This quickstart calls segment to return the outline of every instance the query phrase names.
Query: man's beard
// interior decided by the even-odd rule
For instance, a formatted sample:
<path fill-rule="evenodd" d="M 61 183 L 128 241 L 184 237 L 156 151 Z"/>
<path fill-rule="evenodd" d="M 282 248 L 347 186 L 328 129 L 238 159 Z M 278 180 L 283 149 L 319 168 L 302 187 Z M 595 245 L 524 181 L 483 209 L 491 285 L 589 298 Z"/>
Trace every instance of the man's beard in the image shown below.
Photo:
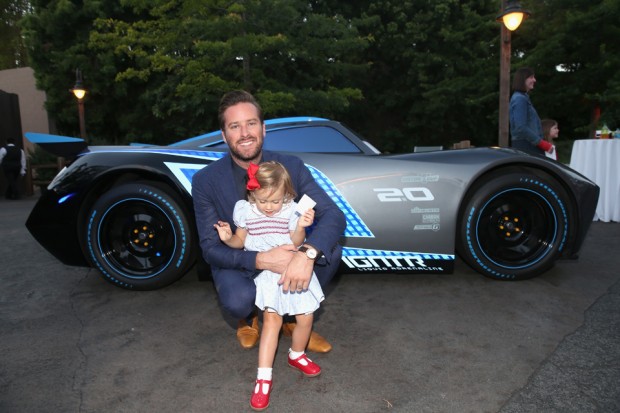
<path fill-rule="evenodd" d="M 237 150 L 236 147 L 229 146 L 229 150 L 232 157 L 241 161 L 246 162 L 254 161 L 261 153 L 264 140 L 261 138 L 253 137 L 256 141 L 261 143 L 256 146 L 256 150 L 248 155 L 244 155 Z"/>

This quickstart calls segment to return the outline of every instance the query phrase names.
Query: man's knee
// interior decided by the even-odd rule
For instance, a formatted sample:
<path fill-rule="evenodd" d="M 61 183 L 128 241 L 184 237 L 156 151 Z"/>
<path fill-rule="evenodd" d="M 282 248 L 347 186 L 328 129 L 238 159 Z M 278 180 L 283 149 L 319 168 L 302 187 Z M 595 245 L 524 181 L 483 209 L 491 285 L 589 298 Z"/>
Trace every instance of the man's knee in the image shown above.
<path fill-rule="evenodd" d="M 254 309 L 255 301 L 255 292 L 250 293 L 247 291 L 237 291 L 232 294 L 220 295 L 220 302 L 223 308 L 233 317 L 237 319 L 240 319 L 248 317 Z"/>
<path fill-rule="evenodd" d="M 214 271 L 213 276 L 220 303 L 226 312 L 232 316 L 239 319 L 247 317 L 254 309 L 256 291 L 254 281 L 251 279 L 241 276 L 239 272 L 234 272 L 226 271 L 225 274 L 220 271 Z"/>

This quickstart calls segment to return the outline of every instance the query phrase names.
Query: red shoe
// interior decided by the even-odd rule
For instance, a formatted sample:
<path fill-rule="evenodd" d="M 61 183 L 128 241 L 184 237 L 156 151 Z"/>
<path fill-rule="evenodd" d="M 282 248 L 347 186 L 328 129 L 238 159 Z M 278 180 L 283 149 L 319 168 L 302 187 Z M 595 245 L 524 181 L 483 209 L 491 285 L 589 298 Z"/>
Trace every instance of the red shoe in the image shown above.
<path fill-rule="evenodd" d="M 272 380 L 257 379 L 255 385 L 254 391 L 251 397 L 250 404 L 253 410 L 260 411 L 266 409 L 269 405 L 269 399 L 272 388 Z M 266 393 L 263 392 L 267 386 Z"/>
<path fill-rule="evenodd" d="M 307 377 L 313 377 L 318 376 L 321 372 L 321 368 L 315 363 L 310 360 L 306 355 L 307 354 L 302 354 L 301 356 L 293 360 L 288 356 L 288 363 L 290 367 L 297 369 L 303 373 Z"/>

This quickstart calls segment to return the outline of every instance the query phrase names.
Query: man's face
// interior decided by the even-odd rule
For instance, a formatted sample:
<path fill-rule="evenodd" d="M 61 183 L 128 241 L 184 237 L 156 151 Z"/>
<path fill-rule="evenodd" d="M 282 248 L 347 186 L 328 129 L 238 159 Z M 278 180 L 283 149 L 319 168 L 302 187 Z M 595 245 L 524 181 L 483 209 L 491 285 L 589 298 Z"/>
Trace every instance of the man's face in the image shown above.
<path fill-rule="evenodd" d="M 536 82 L 536 79 L 534 75 L 532 75 L 525 80 L 525 83 L 526 89 L 528 92 L 533 89 Z"/>
<path fill-rule="evenodd" d="M 231 155 L 235 161 L 243 167 L 247 167 L 249 162 L 257 162 L 260 158 L 265 132 L 265 126 L 260 120 L 257 108 L 252 103 L 240 103 L 226 109 L 223 115 L 225 121 L 222 135 L 229 148 Z"/>

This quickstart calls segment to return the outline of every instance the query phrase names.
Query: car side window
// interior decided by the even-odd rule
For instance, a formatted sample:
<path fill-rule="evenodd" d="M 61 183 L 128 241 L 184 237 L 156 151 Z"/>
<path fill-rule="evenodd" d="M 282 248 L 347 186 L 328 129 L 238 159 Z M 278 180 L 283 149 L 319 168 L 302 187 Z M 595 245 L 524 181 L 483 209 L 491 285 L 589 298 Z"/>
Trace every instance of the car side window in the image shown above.
<path fill-rule="evenodd" d="M 327 126 L 314 126 L 310 127 L 305 127 L 278 129 L 272 129 L 267 131 L 264 145 L 265 149 L 276 151 L 334 153 L 361 153 L 361 150 L 345 136 L 335 129 Z"/>

